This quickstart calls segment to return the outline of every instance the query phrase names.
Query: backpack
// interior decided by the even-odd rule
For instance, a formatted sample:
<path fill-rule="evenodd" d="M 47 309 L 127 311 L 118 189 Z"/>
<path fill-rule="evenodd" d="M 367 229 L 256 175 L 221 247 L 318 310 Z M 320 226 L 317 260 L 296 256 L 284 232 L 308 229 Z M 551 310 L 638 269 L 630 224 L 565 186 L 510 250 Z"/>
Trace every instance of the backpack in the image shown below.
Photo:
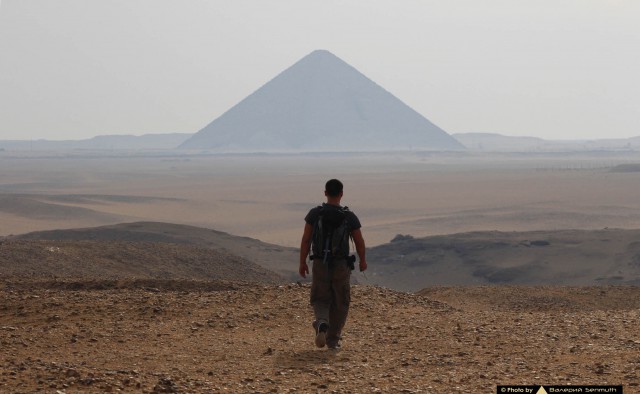
<path fill-rule="evenodd" d="M 330 262 L 334 258 L 347 258 L 349 255 L 349 249 L 350 229 L 346 214 L 349 210 L 348 207 L 338 207 L 327 204 L 323 204 L 319 209 L 318 216 L 313 226 L 312 241 L 312 246 L 313 258 L 322 258 L 324 263 Z"/>

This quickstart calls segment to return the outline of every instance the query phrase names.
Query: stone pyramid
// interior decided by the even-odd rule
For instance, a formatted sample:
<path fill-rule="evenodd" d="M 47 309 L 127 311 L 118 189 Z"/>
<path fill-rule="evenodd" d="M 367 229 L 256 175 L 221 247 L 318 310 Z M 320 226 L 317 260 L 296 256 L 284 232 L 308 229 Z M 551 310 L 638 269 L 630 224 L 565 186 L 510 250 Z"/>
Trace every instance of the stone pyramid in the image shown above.
<path fill-rule="evenodd" d="M 328 51 L 317 50 L 304 57 L 202 129 L 182 144 L 179 148 L 208 150 L 218 152 L 342 152 L 404 150 L 463 150 L 463 146 L 448 134 L 352 67 Z"/>

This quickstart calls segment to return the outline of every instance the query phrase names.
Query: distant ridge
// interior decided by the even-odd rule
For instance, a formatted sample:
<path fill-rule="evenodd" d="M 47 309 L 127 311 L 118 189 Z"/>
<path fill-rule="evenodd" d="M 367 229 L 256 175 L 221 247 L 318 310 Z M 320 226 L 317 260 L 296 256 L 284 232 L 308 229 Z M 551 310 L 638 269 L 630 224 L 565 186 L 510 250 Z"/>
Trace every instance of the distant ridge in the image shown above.
<path fill-rule="evenodd" d="M 189 138 L 193 134 L 181 133 L 170 133 L 168 134 L 147 134 L 138 136 L 134 135 L 101 135 L 89 139 L 77 140 L 47 140 L 43 139 L 35 140 L 0 140 L 0 150 L 19 151 L 44 151 L 67 150 L 163 150 L 174 149 L 183 142 Z"/>
<path fill-rule="evenodd" d="M 314 151 L 335 152 L 348 151 L 415 150 L 465 150 L 464 146 L 430 121 L 333 54 L 325 50 L 316 50 L 303 58 L 209 124 L 182 144 L 180 148 L 210 150 L 224 152 L 269 152 Z"/>
<path fill-rule="evenodd" d="M 600 151 L 623 152 L 636 151 L 640 150 L 640 137 L 609 139 L 579 140 L 549 140 L 535 137 L 515 136 L 509 136 L 493 133 L 457 133 L 452 135 L 470 151 L 495 152 L 587 152 Z"/>

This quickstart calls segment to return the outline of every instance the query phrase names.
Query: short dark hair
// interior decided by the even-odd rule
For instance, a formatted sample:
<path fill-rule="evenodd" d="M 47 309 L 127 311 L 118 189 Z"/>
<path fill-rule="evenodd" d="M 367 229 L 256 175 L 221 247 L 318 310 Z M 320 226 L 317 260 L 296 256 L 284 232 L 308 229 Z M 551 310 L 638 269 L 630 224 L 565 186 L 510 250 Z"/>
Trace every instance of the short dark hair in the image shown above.
<path fill-rule="evenodd" d="M 342 182 L 336 179 L 332 179 L 328 181 L 327 181 L 325 185 L 325 192 L 326 192 L 328 196 L 335 197 L 339 196 L 343 191 L 343 186 Z"/>

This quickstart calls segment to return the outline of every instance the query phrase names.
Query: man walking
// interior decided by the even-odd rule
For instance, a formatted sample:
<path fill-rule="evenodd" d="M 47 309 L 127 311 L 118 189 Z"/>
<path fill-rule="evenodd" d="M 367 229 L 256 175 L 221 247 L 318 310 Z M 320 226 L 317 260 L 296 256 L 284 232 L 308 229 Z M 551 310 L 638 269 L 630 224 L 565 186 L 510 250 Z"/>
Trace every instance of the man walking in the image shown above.
<path fill-rule="evenodd" d="M 316 346 L 321 348 L 326 346 L 331 349 L 339 349 L 340 335 L 347 319 L 350 301 L 350 281 L 351 271 L 354 267 L 355 257 L 349 254 L 349 241 L 352 240 L 359 258 L 359 269 L 364 272 L 367 268 L 365 253 L 365 243 L 362 235 L 360 222 L 357 216 L 347 208 L 340 205 L 343 194 L 343 185 L 338 179 L 332 179 L 326 182 L 325 189 L 326 203 L 310 210 L 305 219 L 305 225 L 301 243 L 299 273 L 304 279 L 309 272 L 306 258 L 312 250 L 312 270 L 311 303 L 313 307 L 315 318 L 313 325 L 316 334 L 315 341 Z"/>

